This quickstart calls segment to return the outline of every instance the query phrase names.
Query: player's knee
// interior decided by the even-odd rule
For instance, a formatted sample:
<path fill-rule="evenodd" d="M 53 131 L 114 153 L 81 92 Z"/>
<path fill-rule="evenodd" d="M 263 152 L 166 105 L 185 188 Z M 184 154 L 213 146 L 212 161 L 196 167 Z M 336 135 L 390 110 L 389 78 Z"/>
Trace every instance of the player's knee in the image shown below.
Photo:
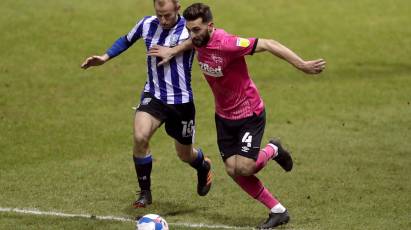
<path fill-rule="evenodd" d="M 250 176 L 254 174 L 255 170 L 253 166 L 252 165 L 244 164 L 237 164 L 235 168 L 235 175 L 246 176 Z"/>
<path fill-rule="evenodd" d="M 148 138 L 149 140 L 148 136 L 142 133 L 138 132 L 137 131 L 134 135 L 134 144 L 137 146 L 144 146 L 148 145 Z"/>
<path fill-rule="evenodd" d="M 142 133 L 135 133 L 134 136 L 134 147 L 133 149 L 134 155 L 141 153 L 143 153 L 145 154 L 148 148 L 148 146 L 149 138 L 145 135 L 140 134 Z"/>
<path fill-rule="evenodd" d="M 230 177 L 235 178 L 236 176 L 236 172 L 235 167 L 232 167 L 226 166 L 226 172 Z"/>

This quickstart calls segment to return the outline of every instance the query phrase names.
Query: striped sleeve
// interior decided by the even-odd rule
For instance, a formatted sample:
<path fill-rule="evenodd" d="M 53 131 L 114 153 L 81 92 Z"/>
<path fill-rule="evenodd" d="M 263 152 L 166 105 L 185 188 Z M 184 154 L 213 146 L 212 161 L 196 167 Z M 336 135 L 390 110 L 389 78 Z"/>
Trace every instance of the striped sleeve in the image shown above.
<path fill-rule="evenodd" d="M 144 23 L 150 16 L 148 16 L 138 21 L 131 31 L 126 35 L 121 37 L 114 42 L 113 44 L 106 52 L 110 58 L 113 58 L 117 56 L 126 50 L 135 43 L 138 39 L 142 37 L 142 35 Z"/>
<path fill-rule="evenodd" d="M 137 23 L 133 28 L 126 36 L 127 40 L 132 44 L 142 37 L 143 32 L 144 22 L 152 16 L 146 16 L 138 22 Z"/>

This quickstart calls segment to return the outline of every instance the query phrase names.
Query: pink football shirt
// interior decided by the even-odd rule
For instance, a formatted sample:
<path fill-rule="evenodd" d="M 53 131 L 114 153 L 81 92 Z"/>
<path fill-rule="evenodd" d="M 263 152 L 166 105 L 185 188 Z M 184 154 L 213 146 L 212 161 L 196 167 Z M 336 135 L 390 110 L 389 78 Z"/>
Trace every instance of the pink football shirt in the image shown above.
<path fill-rule="evenodd" d="M 262 100 L 254 83 L 249 76 L 246 62 L 244 56 L 253 54 L 258 39 L 252 38 L 241 38 L 227 33 L 221 29 L 216 29 L 211 36 L 210 40 L 205 47 L 195 48 L 198 52 L 197 58 L 201 69 L 207 81 L 211 88 L 215 98 L 216 113 L 221 117 L 232 120 L 236 120 L 252 116 L 254 112 L 258 115 L 263 111 L 264 105 Z"/>

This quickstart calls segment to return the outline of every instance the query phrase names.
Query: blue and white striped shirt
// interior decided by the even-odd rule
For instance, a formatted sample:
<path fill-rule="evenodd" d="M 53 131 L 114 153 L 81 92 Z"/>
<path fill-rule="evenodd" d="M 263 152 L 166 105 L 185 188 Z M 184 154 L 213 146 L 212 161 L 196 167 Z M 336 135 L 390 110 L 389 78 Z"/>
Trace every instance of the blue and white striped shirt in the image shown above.
<path fill-rule="evenodd" d="M 194 50 L 189 50 L 177 55 L 166 64 L 162 66 L 156 66 L 162 60 L 159 58 L 147 56 L 147 80 L 143 91 L 150 93 L 162 101 L 167 104 L 180 104 L 194 101 L 191 85 L 191 71 L 194 54 Z M 116 41 L 111 48 L 107 50 L 107 54 L 112 58 L 118 55 L 127 49 L 136 42 L 140 38 L 144 39 L 147 51 L 154 45 L 158 45 L 168 47 L 176 46 L 189 38 L 189 33 L 185 26 L 187 21 L 180 15 L 177 22 L 173 28 L 169 29 L 163 29 L 160 25 L 159 21 L 156 16 L 146 16 L 138 22 L 130 32 Z"/>

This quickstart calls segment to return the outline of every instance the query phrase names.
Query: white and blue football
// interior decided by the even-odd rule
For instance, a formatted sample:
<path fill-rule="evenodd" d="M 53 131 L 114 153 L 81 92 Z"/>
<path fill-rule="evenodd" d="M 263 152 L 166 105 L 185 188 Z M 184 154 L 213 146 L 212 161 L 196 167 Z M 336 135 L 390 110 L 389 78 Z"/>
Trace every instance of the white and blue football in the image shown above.
<path fill-rule="evenodd" d="M 138 220 L 136 224 L 136 229 L 139 230 L 169 230 L 167 222 L 160 216 L 156 214 L 149 214 L 145 215 Z"/>

